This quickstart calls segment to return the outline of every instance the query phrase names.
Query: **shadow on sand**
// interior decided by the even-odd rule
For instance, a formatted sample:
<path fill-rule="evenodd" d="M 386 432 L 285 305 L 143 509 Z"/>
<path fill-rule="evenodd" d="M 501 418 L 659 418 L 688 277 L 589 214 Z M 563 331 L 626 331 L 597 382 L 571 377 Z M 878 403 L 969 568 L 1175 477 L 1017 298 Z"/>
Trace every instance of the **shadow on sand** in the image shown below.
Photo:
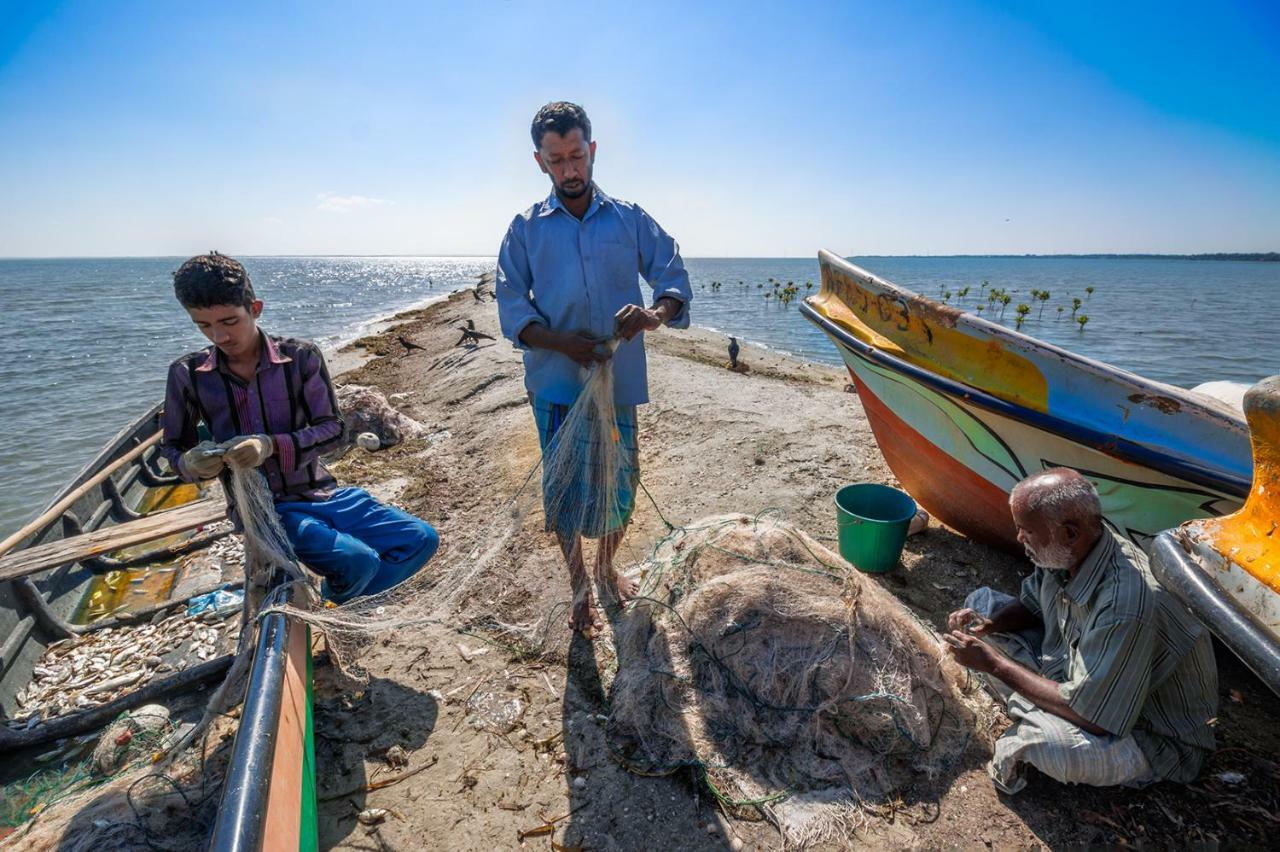
<path fill-rule="evenodd" d="M 329 849 L 347 842 L 360 827 L 355 815 L 366 808 L 366 786 L 377 779 L 366 774 L 366 765 L 381 766 L 388 748 L 399 745 L 409 756 L 410 766 L 416 765 L 415 752 L 423 747 L 434 730 L 439 710 L 434 698 L 395 681 L 373 677 L 361 695 L 353 700 L 341 694 L 329 700 L 315 702 L 316 769 L 318 786 L 318 828 L 320 849 Z M 392 777 L 396 770 L 379 770 L 379 777 Z M 324 681 L 317 670 L 317 692 Z"/>
<path fill-rule="evenodd" d="M 569 647 L 568 676 L 563 702 L 564 744 L 568 760 L 565 774 L 571 811 L 560 845 L 595 850 L 725 850 L 731 848 L 712 803 L 692 782 L 687 772 L 663 777 L 645 777 L 629 773 L 611 757 L 605 735 L 609 706 L 599 668 L 596 643 L 575 633 Z M 715 833 L 708 833 L 707 824 L 715 826 Z M 618 627 L 612 612 L 609 619 Z"/>

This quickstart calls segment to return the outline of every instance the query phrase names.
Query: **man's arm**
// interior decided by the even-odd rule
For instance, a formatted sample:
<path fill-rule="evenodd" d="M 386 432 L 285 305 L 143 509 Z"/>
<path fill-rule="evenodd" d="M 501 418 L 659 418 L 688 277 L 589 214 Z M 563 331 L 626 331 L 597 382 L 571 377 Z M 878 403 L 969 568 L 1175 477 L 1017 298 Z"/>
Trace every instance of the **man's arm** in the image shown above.
<path fill-rule="evenodd" d="M 532 277 L 526 249 L 517 219 L 508 230 L 500 248 L 496 273 L 495 288 L 502 334 L 518 349 L 540 348 L 560 352 L 583 366 L 608 360 L 611 355 L 598 341 L 580 334 L 553 331 L 532 300 Z"/>
<path fill-rule="evenodd" d="M 178 361 L 171 365 L 167 379 L 165 401 L 162 419 L 162 439 L 159 452 L 168 462 L 172 470 L 185 482 L 198 482 L 203 478 L 199 472 L 188 469 L 183 460 L 183 455 L 197 445 L 200 415 L 192 396 L 193 390 L 190 386 L 190 377 L 185 363 Z"/>
<path fill-rule="evenodd" d="M 299 348 L 297 359 L 302 385 L 294 391 L 295 398 L 291 402 L 302 410 L 306 421 L 301 429 L 271 435 L 274 454 L 283 471 L 298 470 L 308 465 L 341 439 L 344 428 L 336 398 L 323 356 L 314 345 L 309 344 Z"/>
<path fill-rule="evenodd" d="M 992 674 L 1041 708 L 1060 717 L 1094 735 L 1104 736 L 1111 733 L 1077 713 L 1062 695 L 1061 684 L 1029 670 L 1007 656 L 998 655 Z"/>
<path fill-rule="evenodd" d="M 1003 682 L 1042 709 L 1054 714 L 1092 734 L 1102 736 L 1111 733 L 1073 710 L 1061 691 L 1063 685 L 1031 671 L 973 635 L 956 630 L 942 636 L 954 658 L 965 667 L 990 674 Z"/>
<path fill-rule="evenodd" d="M 496 267 L 495 290 L 501 333 L 518 349 L 526 349 L 534 347 L 553 348 L 557 338 L 538 334 L 538 330 L 549 332 L 547 321 L 538 310 L 531 299 L 532 276 L 525 244 L 519 228 L 520 221 L 518 218 L 509 228 L 501 244 Z"/>
<path fill-rule="evenodd" d="M 693 297 L 692 289 L 676 241 L 660 227 L 656 221 L 643 209 L 636 207 L 638 217 L 636 239 L 641 275 L 653 290 L 653 310 L 659 310 L 664 300 L 669 300 L 669 307 L 663 310 L 661 322 L 676 328 L 687 328 L 690 323 L 688 307 Z"/>

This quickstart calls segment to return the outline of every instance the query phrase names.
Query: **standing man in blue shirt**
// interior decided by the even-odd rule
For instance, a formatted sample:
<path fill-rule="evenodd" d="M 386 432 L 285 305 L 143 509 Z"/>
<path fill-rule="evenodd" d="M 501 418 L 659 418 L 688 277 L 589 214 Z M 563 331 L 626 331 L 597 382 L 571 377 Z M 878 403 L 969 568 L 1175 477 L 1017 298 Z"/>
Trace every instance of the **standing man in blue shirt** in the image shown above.
<path fill-rule="evenodd" d="M 555 532 L 569 570 L 573 594 L 570 627 L 583 633 L 600 627 L 583 558 L 582 537 L 599 538 L 594 576 L 604 596 L 623 601 L 637 592 L 634 583 L 617 573 L 613 563 L 633 508 L 639 473 L 635 407 L 649 401 L 643 333 L 664 326 L 688 328 L 691 287 L 675 241 L 638 205 L 609 197 L 592 182 L 596 148 L 589 119 L 581 106 L 559 101 L 540 108 L 531 125 L 535 161 L 552 182 L 552 194 L 514 218 L 504 238 L 498 258 L 496 290 L 502 333 L 523 353 L 526 381 L 544 455 L 582 388 L 587 368 L 612 358 L 617 429 L 625 473 L 613 498 L 617 511 L 554 512 L 544 475 L 544 496 L 548 530 Z M 641 275 L 653 291 L 652 307 L 645 308 L 639 281 Z M 618 343 L 612 354 L 600 343 L 607 340 Z"/>

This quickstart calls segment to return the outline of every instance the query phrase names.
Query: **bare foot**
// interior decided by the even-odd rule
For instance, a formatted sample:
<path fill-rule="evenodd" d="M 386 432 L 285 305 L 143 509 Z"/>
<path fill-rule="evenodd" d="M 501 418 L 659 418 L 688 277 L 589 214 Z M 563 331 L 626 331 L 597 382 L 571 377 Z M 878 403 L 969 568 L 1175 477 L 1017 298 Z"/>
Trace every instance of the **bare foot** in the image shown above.
<path fill-rule="evenodd" d="M 589 590 L 576 597 L 572 605 L 569 620 L 569 626 L 573 631 L 581 633 L 587 638 L 594 638 L 594 634 L 601 630 L 602 626 L 595 609 L 593 597 Z"/>
<path fill-rule="evenodd" d="M 628 576 L 614 569 L 609 569 L 597 573 L 596 580 L 605 594 L 614 602 L 623 603 L 636 596 L 639 590 L 638 584 Z"/>

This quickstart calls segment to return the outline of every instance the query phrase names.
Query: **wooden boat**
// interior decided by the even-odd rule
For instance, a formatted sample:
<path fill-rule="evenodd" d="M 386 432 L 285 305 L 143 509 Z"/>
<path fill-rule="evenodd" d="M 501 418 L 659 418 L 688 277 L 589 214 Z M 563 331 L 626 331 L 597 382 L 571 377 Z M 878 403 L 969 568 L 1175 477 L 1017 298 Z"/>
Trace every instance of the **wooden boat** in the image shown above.
<path fill-rule="evenodd" d="M 1172 592 L 1275 692 L 1280 695 L 1280 485 L 1280 375 L 1256 384 L 1245 396 L 1244 409 L 1251 431 L 1255 472 L 1252 488 L 1243 508 L 1227 517 L 1192 521 L 1160 534 L 1152 546 L 1152 571 L 1164 587 Z"/>
<path fill-rule="evenodd" d="M 845 361 L 881 451 L 906 490 L 934 516 L 967 536 L 1020 551 L 1006 499 L 1014 484 L 1033 472 L 1060 465 L 1080 470 L 1097 485 L 1106 518 L 1118 531 L 1144 546 L 1159 532 L 1196 517 L 1218 516 L 1237 509 L 1250 489 L 1251 467 L 1247 425 L 1238 413 L 1210 398 L 1150 380 L 1083 357 L 901 288 L 826 251 L 820 253 L 822 289 L 802 303 L 801 312 L 831 338 Z"/>
<path fill-rule="evenodd" d="M 129 632 L 186 607 L 188 598 L 226 587 L 220 572 L 202 574 L 177 567 L 180 559 L 213 550 L 230 531 L 220 490 L 185 484 L 164 469 L 159 456 L 160 412 L 158 405 L 117 435 L 35 518 L 0 543 L 0 747 L 7 781 L 30 771 L 36 748 L 100 729 L 128 709 L 188 692 L 224 675 L 232 656 L 181 661 L 175 674 L 153 677 L 101 705 L 17 724 L 19 692 L 30 687 L 43 654 L 57 642 L 90 643 L 96 634 Z M 275 614 L 263 620 L 246 703 L 228 771 L 214 849 L 316 848 L 314 754 L 311 711 L 311 655 L 307 627 Z M 184 658 L 184 648 L 175 648 L 166 657 Z"/>

